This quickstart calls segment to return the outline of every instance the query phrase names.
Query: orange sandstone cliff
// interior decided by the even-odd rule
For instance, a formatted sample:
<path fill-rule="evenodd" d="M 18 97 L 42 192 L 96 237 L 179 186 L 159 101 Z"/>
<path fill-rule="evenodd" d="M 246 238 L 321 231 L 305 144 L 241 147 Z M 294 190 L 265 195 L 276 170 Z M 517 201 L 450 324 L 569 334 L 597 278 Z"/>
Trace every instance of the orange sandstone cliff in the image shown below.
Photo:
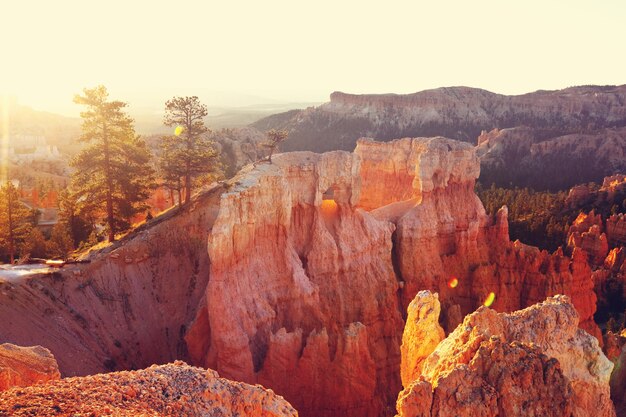
<path fill-rule="evenodd" d="M 451 331 L 464 315 L 473 311 L 494 293 L 493 308 L 504 311 L 518 310 L 559 292 L 569 294 L 581 317 L 581 326 L 599 336 L 599 331 L 593 320 L 595 301 L 591 271 L 582 252 L 576 250 L 571 258 L 509 241 L 506 209 L 501 210 L 495 220 L 488 217 L 472 188 L 480 167 L 472 146 L 443 138 L 406 139 L 383 143 L 360 139 L 354 154 L 340 151 L 318 154 L 303 152 L 278 155 L 273 165 L 263 164 L 246 170 L 233 180 L 233 187 L 221 196 L 220 209 L 209 238 L 210 276 L 205 300 L 198 309 L 199 313 L 186 338 L 193 362 L 216 369 L 226 377 L 269 386 L 289 400 L 302 415 L 389 416 L 391 398 L 400 387 L 399 373 L 403 312 L 419 290 L 427 289 L 440 292 L 444 321 Z"/>

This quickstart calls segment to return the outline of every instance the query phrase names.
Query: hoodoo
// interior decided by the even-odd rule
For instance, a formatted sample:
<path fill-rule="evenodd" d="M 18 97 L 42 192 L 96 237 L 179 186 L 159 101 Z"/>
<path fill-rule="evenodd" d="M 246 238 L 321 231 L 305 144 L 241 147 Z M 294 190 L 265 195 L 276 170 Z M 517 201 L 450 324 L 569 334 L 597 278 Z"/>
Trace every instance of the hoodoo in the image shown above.
<path fill-rule="evenodd" d="M 575 254 L 572 259 L 509 241 L 506 210 L 501 211 L 495 220 L 489 218 L 473 189 L 480 167 L 472 146 L 443 138 L 409 138 L 383 143 L 362 139 L 353 154 L 341 151 L 318 154 L 301 152 L 278 155 L 273 164 L 265 164 L 242 171 L 232 182 L 232 187 L 222 195 L 218 214 L 209 239 L 211 271 L 205 299 L 186 339 L 194 362 L 214 368 L 229 378 L 267 385 L 286 397 L 303 416 L 316 415 L 380 416 L 390 414 L 390 397 L 400 386 L 399 373 L 403 312 L 419 290 L 427 289 L 440 292 L 445 323 L 453 330 L 453 325 L 491 297 L 494 309 L 510 311 L 525 307 L 559 292 L 569 294 L 580 312 L 581 326 L 599 334 L 592 318 L 596 307 L 591 272 L 583 256 Z M 336 205 L 330 216 L 325 208 L 330 198 Z"/>
<path fill-rule="evenodd" d="M 496 312 L 484 306 L 464 318 L 463 323 L 443 341 L 424 359 L 422 371 L 410 380 L 402 380 L 406 388 L 399 394 L 397 406 L 398 417 L 429 416 L 516 416 L 529 415 L 582 417 L 587 416 L 611 417 L 616 415 L 610 398 L 609 381 L 613 365 L 603 354 L 595 338 L 577 327 L 579 316 L 567 296 L 548 297 L 544 302 L 510 314 Z M 406 335 L 418 329 L 425 331 L 431 319 L 407 323 Z M 412 359 L 403 349 L 403 361 Z M 421 293 L 416 300 L 427 297 Z M 432 332 L 437 329 L 431 325 Z"/>
<path fill-rule="evenodd" d="M 490 219 L 473 189 L 479 173 L 479 162 L 472 145 L 439 137 L 399 139 L 382 144 L 366 138 L 359 141 L 354 153 L 336 151 L 323 154 L 299 152 L 276 155 L 272 162 L 245 167 L 237 176 L 201 196 L 177 215 L 156 219 L 140 231 L 91 256 L 91 264 L 69 266 L 56 273 L 31 274 L 0 283 L 0 330 L 9 341 L 24 345 L 40 344 L 53 351 L 63 376 L 139 368 L 180 358 L 217 370 L 224 378 L 263 385 L 284 396 L 303 416 L 388 416 L 394 413 L 396 397 L 401 388 L 400 353 L 406 309 L 419 290 L 438 291 L 445 330 L 450 333 L 464 317 L 486 302 L 499 311 L 514 311 L 558 293 L 569 295 L 580 317 L 580 326 L 596 336 L 600 333 L 592 319 L 596 300 L 586 255 L 575 249 L 571 258 L 559 252 L 552 254 L 509 240 L 506 208 Z"/>

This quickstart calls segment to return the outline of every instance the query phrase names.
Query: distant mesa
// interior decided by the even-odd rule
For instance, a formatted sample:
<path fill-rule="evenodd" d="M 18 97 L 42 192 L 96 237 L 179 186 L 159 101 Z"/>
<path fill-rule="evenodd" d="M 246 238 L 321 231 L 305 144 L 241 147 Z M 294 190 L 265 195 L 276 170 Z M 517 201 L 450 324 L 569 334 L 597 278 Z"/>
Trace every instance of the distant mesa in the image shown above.
<path fill-rule="evenodd" d="M 527 186 L 537 189 L 565 189 L 584 182 L 599 181 L 605 176 L 626 170 L 626 85 L 618 86 L 582 86 L 553 91 L 538 91 L 522 95 L 508 96 L 470 87 L 450 87 L 427 90 L 411 94 L 349 94 L 341 92 L 332 93 L 328 102 L 316 107 L 273 115 L 250 125 L 263 131 L 273 128 L 290 130 L 290 139 L 282 146 L 285 151 L 308 150 L 318 152 L 353 149 L 359 137 L 370 137 L 384 141 L 402 137 L 441 136 L 478 144 L 482 167 L 481 182 L 488 184 Z"/>

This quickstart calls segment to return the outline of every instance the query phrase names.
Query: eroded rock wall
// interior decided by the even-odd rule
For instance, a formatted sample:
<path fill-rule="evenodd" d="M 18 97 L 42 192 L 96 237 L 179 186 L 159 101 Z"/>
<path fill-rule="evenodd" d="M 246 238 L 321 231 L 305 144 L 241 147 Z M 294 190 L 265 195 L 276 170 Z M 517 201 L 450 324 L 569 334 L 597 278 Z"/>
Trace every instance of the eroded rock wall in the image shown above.
<path fill-rule="evenodd" d="M 404 310 L 420 289 L 439 291 L 448 332 L 492 295 L 494 309 L 513 312 L 559 292 L 569 294 L 579 310 L 582 327 L 599 334 L 592 320 L 595 307 L 591 271 L 583 254 L 575 252 L 571 259 L 559 252 L 552 254 L 509 240 L 506 208 L 491 220 L 473 190 L 480 166 L 472 146 L 443 138 L 409 138 L 383 143 L 360 139 L 354 154 L 338 151 L 322 154 L 302 152 L 277 155 L 273 164 L 261 164 L 243 171 L 233 181 L 233 187 L 222 196 L 219 212 L 209 239 L 211 274 L 204 303 L 198 308 L 199 313 L 186 338 L 194 363 L 215 368 L 226 377 L 267 385 L 286 397 L 305 416 L 367 416 L 390 415 L 390 393 L 399 387 L 400 346 Z"/>
<path fill-rule="evenodd" d="M 209 261 L 206 244 L 211 225 L 216 216 L 221 186 L 194 200 L 190 206 L 177 214 L 173 211 L 129 237 L 90 255 L 88 264 L 69 265 L 59 270 L 24 271 L 23 275 L 3 276 L 0 271 L 0 342 L 9 342 L 24 346 L 40 345 L 49 349 L 56 357 L 62 376 L 75 376 L 122 369 L 135 369 L 188 357 L 183 337 L 201 299 L 204 295 L 209 277 Z"/>

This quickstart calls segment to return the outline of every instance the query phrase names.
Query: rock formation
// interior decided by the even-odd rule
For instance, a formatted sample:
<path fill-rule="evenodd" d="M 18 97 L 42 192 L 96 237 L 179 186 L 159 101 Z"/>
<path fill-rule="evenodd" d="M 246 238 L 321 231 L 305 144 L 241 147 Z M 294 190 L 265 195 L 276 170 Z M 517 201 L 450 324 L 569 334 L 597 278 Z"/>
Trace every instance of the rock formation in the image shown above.
<path fill-rule="evenodd" d="M 16 386 L 22 387 L 31 385 L 37 383 L 60 379 L 60 374 L 57 363 L 50 351 L 40 346 L 28 347 L 22 347 L 7 343 L 0 344 L 0 391 Z"/>
<path fill-rule="evenodd" d="M 194 363 L 214 368 L 226 377 L 270 386 L 294 404 L 302 415 L 384 416 L 390 392 L 401 385 L 397 375 L 403 311 L 421 288 L 440 292 L 445 322 L 451 325 L 495 295 L 495 309 L 509 311 L 519 309 L 561 291 L 571 295 L 581 316 L 581 326 L 599 335 L 593 320 L 595 301 L 591 272 L 583 252 L 575 251 L 571 258 L 508 241 L 506 209 L 490 220 L 472 189 L 479 172 L 478 160 L 471 146 L 443 138 L 398 140 L 387 143 L 360 140 L 354 154 L 339 151 L 324 154 L 296 153 L 278 155 L 273 163 L 249 168 L 233 180 L 233 187 L 223 194 L 219 212 L 209 239 L 211 273 L 206 298 L 186 339 Z"/>
<path fill-rule="evenodd" d="M 607 236 L 611 245 L 626 245 L 626 217 L 623 213 L 611 215 L 606 222 L 606 226 Z"/>
<path fill-rule="evenodd" d="M 182 210 L 173 210 L 113 245 L 88 255 L 89 264 L 68 265 L 61 269 L 39 269 L 32 271 L 16 271 L 15 275 L 0 271 L 0 340 L 24 346 L 35 345 L 45 346 L 54 354 L 63 376 L 77 376 L 117 370 L 143 368 L 155 363 L 165 363 L 178 359 L 188 359 L 187 351 L 183 338 L 189 324 L 196 314 L 196 308 L 205 291 L 209 275 L 209 263 L 206 245 L 210 228 L 216 214 L 222 187 L 218 186 L 193 201 L 189 207 Z"/>
<path fill-rule="evenodd" d="M 528 186 L 535 189 L 564 189 L 574 185 L 592 181 L 599 182 L 606 175 L 611 174 L 618 170 L 626 170 L 626 166 L 624 162 L 626 142 L 626 128 L 607 128 L 585 133 L 564 131 L 565 135 L 559 135 L 539 127 L 514 127 L 506 129 L 496 130 L 479 137 L 478 153 L 481 160 L 481 180 L 486 184 L 495 183 L 502 186 L 507 186 L 511 183 L 517 186 Z M 586 198 L 584 187 L 574 188 L 571 198 L 583 203 Z"/>
<path fill-rule="evenodd" d="M 445 338 L 445 334 L 438 322 L 440 311 L 440 306 L 437 294 L 432 294 L 428 291 L 420 291 L 409 305 L 407 313 L 407 318 L 402 339 L 401 352 L 401 378 L 403 386 L 407 386 L 421 375 L 422 368 L 424 360 L 432 353 L 440 342 Z"/>
<path fill-rule="evenodd" d="M 399 417 L 432 416 L 508 416 L 531 415 L 560 416 L 614 416 L 615 412 L 610 398 L 609 379 L 613 365 L 603 354 L 596 339 L 578 328 L 578 314 L 567 296 L 556 296 L 526 309 L 509 314 L 499 313 L 484 307 L 465 317 L 463 324 L 448 336 L 426 359 L 420 375 L 405 387 L 398 397 L 397 408 Z"/>
<path fill-rule="evenodd" d="M 135 369 L 184 357 L 227 378 L 267 386 L 288 399 L 303 416 L 390 416 L 400 387 L 400 348 L 406 308 L 421 289 L 439 292 L 444 325 L 449 333 L 467 315 L 486 302 L 499 311 L 514 311 L 558 293 L 569 294 L 580 316 L 580 326 L 598 336 L 599 330 L 593 321 L 595 302 L 591 272 L 584 253 L 575 249 L 570 257 L 509 241 L 506 207 L 490 219 L 473 190 L 480 164 L 472 145 L 442 138 L 406 138 L 384 143 L 361 139 L 354 153 L 339 151 L 322 154 L 303 152 L 276 155 L 273 162 L 246 167 L 239 175 L 198 197 L 188 208 L 157 218 L 124 240 L 90 255 L 91 264 L 69 266 L 58 272 L 29 273 L 20 277 L 5 277 L 0 284 L 0 333 L 9 341 L 23 345 L 42 344 L 56 355 L 63 376 L 73 376 L 117 369 Z"/>
<path fill-rule="evenodd" d="M 270 417 L 294 417 L 298 415 L 287 401 L 262 387 L 249 385 L 220 378 L 215 371 L 191 367 L 182 362 L 152 367 L 140 371 L 120 372 L 83 377 L 68 378 L 50 383 L 0 392 L 0 415 L 23 416 L 102 416 L 106 415 L 125 416 L 193 416 Z"/>
<path fill-rule="evenodd" d="M 571 251 L 574 248 L 580 248 L 585 251 L 588 255 L 589 262 L 593 265 L 602 265 L 609 251 L 609 243 L 606 236 L 603 232 L 603 224 L 601 214 L 595 215 L 593 209 L 588 215 L 581 212 L 574 222 L 570 227 L 568 231 L 567 246 Z"/>
<path fill-rule="evenodd" d="M 291 138 L 285 145 L 285 150 L 311 150 L 320 152 L 337 149 L 350 150 L 358 137 L 369 136 L 384 140 L 408 136 L 428 136 L 439 134 L 455 139 L 474 142 L 483 130 L 521 126 L 534 126 L 553 131 L 553 135 L 593 130 L 609 127 L 626 125 L 626 86 L 614 86 L 600 87 L 589 86 L 585 87 L 574 87 L 556 91 L 542 91 L 514 96 L 506 96 L 479 89 L 464 87 L 441 88 L 410 94 L 368 94 L 358 95 L 335 92 L 330 95 L 330 101 L 318 107 L 271 116 L 251 124 L 262 130 L 273 128 L 287 128 L 292 131 Z"/>
<path fill-rule="evenodd" d="M 290 138 L 281 146 L 284 151 L 311 151 L 352 150 L 358 137 L 371 137 L 385 141 L 396 138 L 440 135 L 472 143 L 478 139 L 483 171 L 481 177 L 488 186 L 493 182 L 507 187 L 511 181 L 518 186 L 530 186 L 536 189 L 561 189 L 585 182 L 598 181 L 620 169 L 625 170 L 626 128 L 626 86 L 584 86 L 555 91 L 541 91 L 515 96 L 505 96 L 478 89 L 463 87 L 441 88 L 403 95 L 389 94 L 371 94 L 357 95 L 338 92 L 332 93 L 329 102 L 314 108 L 277 114 L 258 121 L 250 125 L 262 130 L 274 128 L 290 130 Z"/>

